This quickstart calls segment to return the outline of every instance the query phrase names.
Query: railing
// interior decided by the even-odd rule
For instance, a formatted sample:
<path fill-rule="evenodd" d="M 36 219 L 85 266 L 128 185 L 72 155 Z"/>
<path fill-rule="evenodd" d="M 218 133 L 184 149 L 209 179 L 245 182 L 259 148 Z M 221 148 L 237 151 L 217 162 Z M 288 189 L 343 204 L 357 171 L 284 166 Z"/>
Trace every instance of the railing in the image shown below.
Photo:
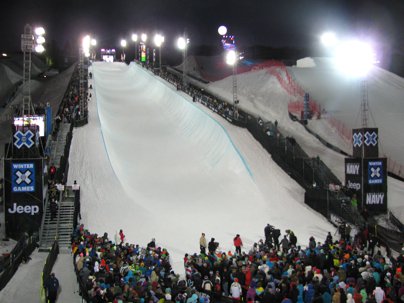
<path fill-rule="evenodd" d="M 55 240 L 49 253 L 46 260 L 45 264 L 43 268 L 41 280 L 42 280 L 41 287 L 41 296 L 42 302 L 46 302 L 43 300 L 46 296 L 44 287 L 47 280 L 48 280 L 59 253 L 59 247 L 58 242 L 59 241 Z"/>
<path fill-rule="evenodd" d="M 14 248 L 11 252 L 6 258 L 3 264 L 4 268 L 0 274 L 0 291 L 4 288 L 13 276 L 17 270 L 22 261 L 28 261 L 29 257 L 36 247 L 37 247 L 38 235 L 36 234 L 32 236 L 29 236 L 25 233 L 17 243 Z"/>

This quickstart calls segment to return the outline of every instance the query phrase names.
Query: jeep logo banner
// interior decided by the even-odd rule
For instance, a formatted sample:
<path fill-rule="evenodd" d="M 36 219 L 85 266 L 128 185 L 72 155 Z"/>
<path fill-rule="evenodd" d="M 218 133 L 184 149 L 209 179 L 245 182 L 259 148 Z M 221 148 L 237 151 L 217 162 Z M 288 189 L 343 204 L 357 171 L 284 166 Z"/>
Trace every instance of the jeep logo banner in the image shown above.
<path fill-rule="evenodd" d="M 18 239 L 22 233 L 26 232 L 30 234 L 39 230 L 41 223 L 43 211 L 43 164 L 42 159 L 24 159 L 18 160 L 4 159 L 4 175 L 5 184 L 4 188 L 5 198 L 5 223 L 7 236 L 16 239 Z"/>
<path fill-rule="evenodd" d="M 362 199 L 362 160 L 358 158 L 345 158 L 345 184 L 346 188 L 348 188 L 352 194 L 354 193 L 356 194 L 359 205 L 359 207 L 361 207 Z"/>

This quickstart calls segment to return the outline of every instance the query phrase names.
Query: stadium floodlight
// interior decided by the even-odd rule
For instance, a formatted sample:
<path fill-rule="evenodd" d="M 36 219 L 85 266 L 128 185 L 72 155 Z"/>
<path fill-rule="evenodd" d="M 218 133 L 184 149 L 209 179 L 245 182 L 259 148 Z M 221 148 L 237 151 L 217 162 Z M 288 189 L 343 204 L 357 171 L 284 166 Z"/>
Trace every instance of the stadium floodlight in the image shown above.
<path fill-rule="evenodd" d="M 124 39 L 122 39 L 120 43 L 121 47 L 125 48 L 127 45 L 127 41 Z"/>
<path fill-rule="evenodd" d="M 96 39 L 92 38 L 91 40 L 91 44 L 90 42 L 91 46 L 96 46 L 97 44 L 97 43 Z"/>
<path fill-rule="evenodd" d="M 322 44 L 326 47 L 332 47 L 336 45 L 338 41 L 337 37 L 336 37 L 335 33 L 331 32 L 326 32 L 322 34 L 320 38 Z"/>
<path fill-rule="evenodd" d="M 161 47 L 161 45 L 162 45 L 164 41 L 164 37 L 160 34 L 156 34 L 154 37 L 154 42 L 157 47 Z"/>
<path fill-rule="evenodd" d="M 187 48 L 187 44 L 189 44 L 189 39 L 183 37 L 179 37 L 177 41 L 177 47 L 181 50 L 185 50 Z"/>
<path fill-rule="evenodd" d="M 131 38 L 133 42 L 137 42 L 138 40 L 138 35 L 134 33 L 134 34 L 131 35 Z"/>
<path fill-rule="evenodd" d="M 186 62 L 187 50 L 187 46 L 189 43 L 189 39 L 185 37 L 179 37 L 177 40 L 177 47 L 181 50 L 183 51 L 183 62 L 182 66 L 183 78 L 182 80 L 184 88 L 186 85 Z"/>
<path fill-rule="evenodd" d="M 35 35 L 40 36 L 46 35 L 45 34 L 45 29 L 42 27 L 36 27 L 34 31 Z"/>
<path fill-rule="evenodd" d="M 164 42 L 164 36 L 163 36 L 160 34 L 156 34 L 154 37 L 154 41 L 155 45 L 159 48 L 159 66 L 161 72 L 161 55 L 162 45 Z"/>
<path fill-rule="evenodd" d="M 236 51 L 232 50 L 229 50 L 226 54 L 226 62 L 227 64 L 232 66 L 236 64 L 237 60 L 237 55 Z"/>
<path fill-rule="evenodd" d="M 89 35 L 85 35 L 87 36 L 83 37 L 82 42 L 82 46 L 84 50 L 89 49 L 90 47 L 90 43 L 91 39 Z"/>
<path fill-rule="evenodd" d="M 44 44 L 45 42 L 45 38 L 42 36 L 38 36 L 36 40 L 36 42 L 39 46 L 39 44 Z"/>
<path fill-rule="evenodd" d="M 224 36 L 222 35 L 226 35 L 227 31 L 227 27 L 223 25 L 221 25 L 220 27 L 219 25 L 218 31 L 219 35 Z"/>
<path fill-rule="evenodd" d="M 144 44 L 147 40 L 147 34 L 143 33 L 141 35 L 141 40 Z"/>
<path fill-rule="evenodd" d="M 6 53 L 2 53 L 3 58 L 4 57 L 7 57 L 7 54 Z"/>
<path fill-rule="evenodd" d="M 369 43 L 357 40 L 348 40 L 343 42 L 339 43 L 335 51 L 335 64 L 338 69 L 345 74 L 351 77 L 359 78 L 363 78 L 368 74 L 372 67 L 376 62 L 376 56 L 374 51 L 372 47 Z"/>
<path fill-rule="evenodd" d="M 43 53 L 45 50 L 44 46 L 41 44 L 39 44 L 35 46 L 35 52 L 39 53 Z"/>

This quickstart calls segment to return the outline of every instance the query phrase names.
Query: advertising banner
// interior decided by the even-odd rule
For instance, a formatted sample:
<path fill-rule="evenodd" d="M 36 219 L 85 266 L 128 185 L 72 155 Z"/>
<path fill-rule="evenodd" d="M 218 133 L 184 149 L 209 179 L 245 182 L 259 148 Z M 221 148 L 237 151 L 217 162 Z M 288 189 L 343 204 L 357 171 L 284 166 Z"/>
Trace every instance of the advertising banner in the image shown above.
<path fill-rule="evenodd" d="M 387 158 L 370 158 L 368 159 L 364 159 L 363 165 L 364 165 L 363 175 L 364 193 L 364 205 L 370 212 L 375 213 L 385 213 L 387 210 Z"/>
<path fill-rule="evenodd" d="M 358 158 L 345 158 L 345 185 L 351 192 L 356 194 L 358 202 L 358 207 L 362 206 L 361 205 L 362 197 L 362 159 Z"/>
<path fill-rule="evenodd" d="M 362 128 L 360 129 L 353 129 L 352 132 L 353 156 L 359 158 L 378 158 L 378 140 L 379 142 L 378 133 L 378 128 Z"/>
<path fill-rule="evenodd" d="M 5 218 L 5 224 L 7 236 L 15 239 L 19 238 L 22 233 L 26 232 L 30 234 L 39 230 L 41 223 L 43 211 L 43 161 L 40 157 L 39 159 L 32 159 L 16 160 L 8 159 L 4 160 L 4 170 Z"/>

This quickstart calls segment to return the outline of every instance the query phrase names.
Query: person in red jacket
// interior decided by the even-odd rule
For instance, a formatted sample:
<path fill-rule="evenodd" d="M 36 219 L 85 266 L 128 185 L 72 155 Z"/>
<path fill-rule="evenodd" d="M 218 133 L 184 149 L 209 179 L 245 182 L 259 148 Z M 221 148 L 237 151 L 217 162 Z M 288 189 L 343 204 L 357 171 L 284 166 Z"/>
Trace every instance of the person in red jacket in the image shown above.
<path fill-rule="evenodd" d="M 243 245 L 242 241 L 239 234 L 237 234 L 235 238 L 233 240 L 235 248 L 236 254 L 241 255 L 241 248 Z"/>

